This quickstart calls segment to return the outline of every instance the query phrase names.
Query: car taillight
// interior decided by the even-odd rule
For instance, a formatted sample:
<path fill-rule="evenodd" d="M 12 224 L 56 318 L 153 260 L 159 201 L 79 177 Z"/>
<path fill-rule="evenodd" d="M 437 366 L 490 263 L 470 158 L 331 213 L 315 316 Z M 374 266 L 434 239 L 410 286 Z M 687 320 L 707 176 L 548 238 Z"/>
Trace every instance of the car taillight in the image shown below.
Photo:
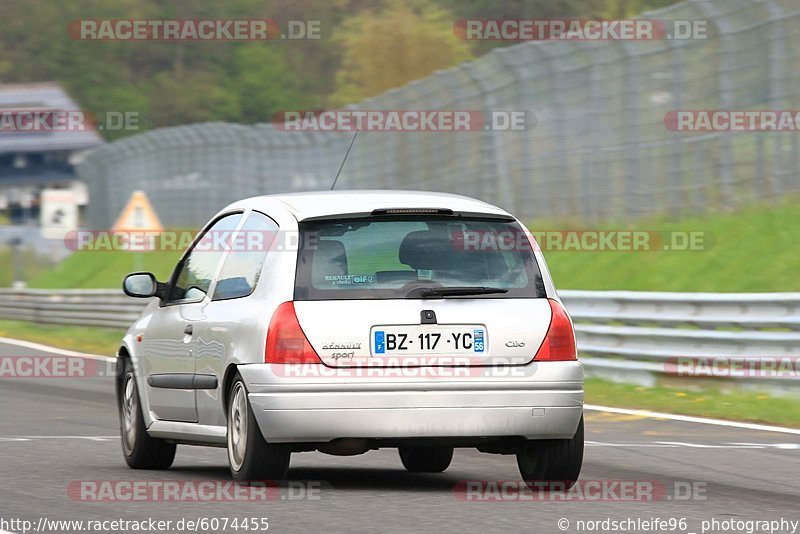
<path fill-rule="evenodd" d="M 289 301 L 279 305 L 272 317 L 268 330 L 265 351 L 265 363 L 293 364 L 320 363 L 321 361 L 302 330 L 298 321 L 293 302 Z"/>
<path fill-rule="evenodd" d="M 557 301 L 548 299 L 552 313 L 550 325 L 544 340 L 533 361 L 564 361 L 577 360 L 577 353 L 573 327 L 570 319 L 563 305 Z"/>

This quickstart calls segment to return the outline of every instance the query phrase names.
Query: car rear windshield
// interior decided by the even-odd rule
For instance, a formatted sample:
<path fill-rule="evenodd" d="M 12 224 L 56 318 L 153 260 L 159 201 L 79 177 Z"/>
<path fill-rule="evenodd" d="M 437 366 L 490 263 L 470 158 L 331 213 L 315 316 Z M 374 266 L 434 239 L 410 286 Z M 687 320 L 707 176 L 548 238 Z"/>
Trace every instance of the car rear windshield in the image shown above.
<path fill-rule="evenodd" d="M 546 296 L 541 274 L 530 244 L 522 227 L 514 221 L 472 217 L 426 215 L 422 216 L 387 216 L 306 222 L 300 224 L 300 238 L 295 291 L 295 300 L 438 298 L 542 298 Z"/>

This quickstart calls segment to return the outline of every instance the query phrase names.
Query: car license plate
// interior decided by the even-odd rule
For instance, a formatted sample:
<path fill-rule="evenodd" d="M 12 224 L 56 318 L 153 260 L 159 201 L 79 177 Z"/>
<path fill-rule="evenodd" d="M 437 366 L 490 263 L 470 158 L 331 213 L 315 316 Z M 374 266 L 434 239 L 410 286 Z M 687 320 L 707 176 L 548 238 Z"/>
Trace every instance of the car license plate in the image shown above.
<path fill-rule="evenodd" d="M 444 325 L 430 326 L 411 325 L 407 326 L 373 326 L 372 331 L 372 356 L 391 355 L 453 355 L 476 354 L 482 355 L 486 351 L 487 343 L 487 333 L 484 325 Z"/>

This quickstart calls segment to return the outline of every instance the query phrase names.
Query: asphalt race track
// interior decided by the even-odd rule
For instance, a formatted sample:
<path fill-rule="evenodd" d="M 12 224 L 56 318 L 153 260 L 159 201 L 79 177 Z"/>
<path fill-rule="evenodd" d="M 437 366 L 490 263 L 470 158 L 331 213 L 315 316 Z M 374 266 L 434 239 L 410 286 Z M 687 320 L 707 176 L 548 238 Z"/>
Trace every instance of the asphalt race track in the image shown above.
<path fill-rule="evenodd" d="M 121 455 L 116 414 L 110 378 L 0 378 L 0 520 L 25 520 L 38 527 L 40 520 L 196 520 L 202 518 L 268 518 L 269 532 L 601 532 L 601 527 L 579 529 L 580 521 L 620 520 L 687 520 L 684 527 L 610 529 L 643 532 L 701 532 L 702 520 L 800 520 L 800 435 L 694 423 L 591 410 L 586 412 L 586 446 L 582 491 L 560 499 L 547 493 L 512 491 L 519 477 L 514 457 L 482 454 L 472 450 L 458 450 L 451 466 L 444 474 L 420 475 L 404 472 L 395 450 L 382 450 L 355 457 L 335 457 L 312 452 L 293 455 L 287 483 L 268 492 L 270 499 L 203 502 L 143 499 L 97 502 L 74 490 L 81 481 L 214 481 L 222 485 L 229 481 L 225 450 L 180 446 L 172 469 L 159 472 L 129 470 Z M 41 355 L 41 350 L 0 343 L 0 356 Z M 628 494 L 614 487 L 615 480 L 627 488 L 636 483 L 645 490 Z M 472 493 L 464 490 L 465 481 L 485 481 Z M 511 481 L 504 493 L 486 481 Z M 6 522 L 0 530 L 22 532 Z M 592 488 L 603 488 L 600 498 Z"/>

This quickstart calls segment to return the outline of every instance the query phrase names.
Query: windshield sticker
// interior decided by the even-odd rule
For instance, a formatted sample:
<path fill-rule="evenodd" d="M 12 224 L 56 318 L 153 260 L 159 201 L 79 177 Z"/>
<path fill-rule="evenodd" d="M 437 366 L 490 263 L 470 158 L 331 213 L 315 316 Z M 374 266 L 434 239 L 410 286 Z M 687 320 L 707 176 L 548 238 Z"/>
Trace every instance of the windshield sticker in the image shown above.
<path fill-rule="evenodd" d="M 373 284 L 376 282 L 376 278 L 374 274 L 364 274 L 362 275 L 325 275 L 324 280 L 334 286 L 341 285 Z"/>

